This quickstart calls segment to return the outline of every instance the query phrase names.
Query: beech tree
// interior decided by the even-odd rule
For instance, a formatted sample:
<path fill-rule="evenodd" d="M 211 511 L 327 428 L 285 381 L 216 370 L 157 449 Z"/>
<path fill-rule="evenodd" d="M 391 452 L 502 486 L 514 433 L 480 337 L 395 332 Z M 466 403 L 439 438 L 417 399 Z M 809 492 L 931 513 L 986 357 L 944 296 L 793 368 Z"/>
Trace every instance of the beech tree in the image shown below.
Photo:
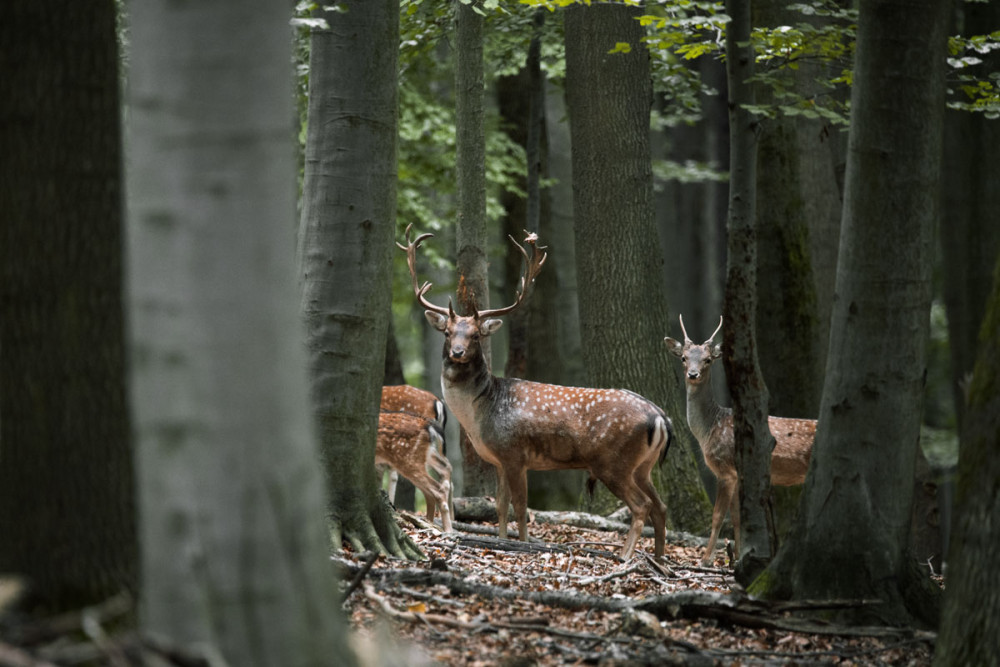
<path fill-rule="evenodd" d="M 980 330 L 977 360 L 968 390 L 968 406 L 964 422 L 958 472 L 958 495 L 955 509 L 946 589 L 938 639 L 935 650 L 935 665 L 957 665 L 989 664 L 997 659 L 1000 630 L 1000 598 L 995 594 L 1000 588 L 1000 574 L 995 561 L 995 546 L 1000 540 L 1000 524 L 995 520 L 1000 510 L 1000 497 L 997 493 L 996 482 L 1000 477 L 1000 459 L 996 455 L 1000 442 L 1000 388 L 996 385 L 1000 372 L 1000 260 L 994 271 L 992 294 L 986 304 L 986 314 Z"/>
<path fill-rule="evenodd" d="M 324 470 L 331 495 L 329 510 L 331 544 L 338 550 L 345 538 L 358 550 L 370 550 L 414 559 L 420 552 L 397 526 L 392 508 L 384 501 L 373 463 L 391 300 L 391 256 L 394 249 L 395 212 L 397 71 L 399 28 L 399 0 L 383 0 L 375 3 L 345 3 L 343 12 L 321 12 L 330 28 L 313 27 L 310 56 L 310 87 L 302 209 L 298 242 L 302 314 L 306 327 L 312 411 L 318 429 Z"/>
<path fill-rule="evenodd" d="M 739 505 L 742 554 L 738 554 L 737 577 L 746 585 L 773 557 L 775 534 L 769 498 L 771 454 L 776 443 L 768 427 L 768 392 L 759 367 L 755 340 L 757 261 L 756 175 L 758 123 L 746 108 L 755 101 L 752 78 L 755 58 L 750 38 L 751 28 L 750 4 L 741 0 L 729 0 L 726 7 L 732 19 L 726 32 L 726 63 L 728 87 L 730 128 L 730 190 L 727 228 L 728 232 L 727 275 L 723 311 L 728 326 L 723 327 L 723 360 L 733 399 L 733 423 L 736 465 L 739 478 Z"/>
<path fill-rule="evenodd" d="M 190 649 L 221 655 L 228 665 L 318 665 L 335 656 L 345 664 L 353 664 L 345 639 L 345 624 L 338 611 L 323 519 L 324 491 L 309 414 L 301 324 L 297 313 L 293 247 L 290 231 L 295 209 L 291 51 L 287 6 L 267 1 L 180 4 L 166 0 L 134 2 L 131 16 L 129 176 L 129 275 L 133 353 L 133 386 L 142 525 L 141 629 Z"/>
<path fill-rule="evenodd" d="M 457 312 L 468 315 L 475 307 L 488 310 L 490 301 L 487 252 L 484 105 L 483 18 L 474 3 L 455 0 L 456 13 L 455 26 L 455 85 L 456 163 L 458 210 L 456 229 Z M 463 494 L 468 495 L 485 495 L 494 493 L 496 478 L 493 466 L 482 460 L 475 452 L 470 439 L 461 431 Z M 491 364 L 491 347 L 489 338 L 484 338 L 483 349 L 487 362 Z"/>
<path fill-rule="evenodd" d="M 649 119 L 652 96 L 648 54 L 641 40 L 644 31 L 637 20 L 641 10 L 621 5 L 597 4 L 587 6 L 573 5 L 565 11 L 566 91 L 571 130 L 576 252 L 582 346 L 590 386 L 628 388 L 659 404 L 672 416 L 684 415 L 683 400 L 662 339 L 669 331 L 668 315 L 660 277 L 662 260 L 653 217 Z M 674 420 L 674 429 L 680 436 L 660 469 L 664 481 L 657 484 L 673 524 L 681 530 L 702 531 L 709 523 L 710 507 L 699 477 L 691 439 L 684 424 Z"/>
<path fill-rule="evenodd" d="M 873 0 L 860 5 L 845 197 L 830 346 L 816 441 L 796 523 L 771 565 L 750 587 L 751 592 L 771 598 L 880 598 L 884 603 L 856 613 L 888 623 L 936 623 L 936 607 L 928 579 L 908 554 L 914 464 L 919 435 L 933 264 L 932 232 L 937 213 L 944 97 L 945 38 L 949 3 L 944 0 L 924 0 L 903 5 L 885 0 Z"/>

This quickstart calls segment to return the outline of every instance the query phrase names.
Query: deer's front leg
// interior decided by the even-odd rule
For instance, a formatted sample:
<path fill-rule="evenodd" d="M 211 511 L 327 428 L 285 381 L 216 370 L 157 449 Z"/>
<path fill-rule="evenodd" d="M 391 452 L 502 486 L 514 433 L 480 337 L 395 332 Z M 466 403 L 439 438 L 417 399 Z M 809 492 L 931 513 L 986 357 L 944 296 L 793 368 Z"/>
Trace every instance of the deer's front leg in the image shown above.
<path fill-rule="evenodd" d="M 514 515 L 519 527 L 519 539 L 527 542 L 527 468 L 517 468 L 509 467 L 504 470 L 506 482 L 514 509 Z"/>
<path fill-rule="evenodd" d="M 741 558 L 741 542 L 740 519 L 739 485 L 738 480 L 733 491 L 730 510 L 734 529 L 735 559 L 738 560 Z"/>
<path fill-rule="evenodd" d="M 733 495 L 736 490 L 736 478 L 718 477 L 716 500 L 713 511 L 711 533 L 702 564 L 707 567 L 711 564 L 716 543 L 726 512 L 730 509 Z"/>
<path fill-rule="evenodd" d="M 507 519 L 511 493 L 504 470 L 501 466 L 496 465 L 497 483 L 496 506 L 498 517 L 498 531 L 500 539 L 507 539 Z"/>

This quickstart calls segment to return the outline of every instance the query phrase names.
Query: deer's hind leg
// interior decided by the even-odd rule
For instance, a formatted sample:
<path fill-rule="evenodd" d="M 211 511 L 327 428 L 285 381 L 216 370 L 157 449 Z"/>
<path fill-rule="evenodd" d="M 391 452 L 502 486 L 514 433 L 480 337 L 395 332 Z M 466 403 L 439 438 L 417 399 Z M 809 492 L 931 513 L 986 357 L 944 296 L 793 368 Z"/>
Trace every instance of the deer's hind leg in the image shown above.
<path fill-rule="evenodd" d="M 646 519 L 652 509 L 653 503 L 633 477 L 629 477 L 622 480 L 612 478 L 600 477 L 601 480 L 615 496 L 625 502 L 632 515 L 631 525 L 626 537 L 621 553 L 621 557 L 626 560 L 632 557 Z"/>
<path fill-rule="evenodd" d="M 660 498 L 651 481 L 650 476 L 652 467 L 655 461 L 650 462 L 636 470 L 633 476 L 635 482 L 650 501 L 649 517 L 654 531 L 654 557 L 659 558 L 664 555 L 665 541 L 666 506 Z"/>

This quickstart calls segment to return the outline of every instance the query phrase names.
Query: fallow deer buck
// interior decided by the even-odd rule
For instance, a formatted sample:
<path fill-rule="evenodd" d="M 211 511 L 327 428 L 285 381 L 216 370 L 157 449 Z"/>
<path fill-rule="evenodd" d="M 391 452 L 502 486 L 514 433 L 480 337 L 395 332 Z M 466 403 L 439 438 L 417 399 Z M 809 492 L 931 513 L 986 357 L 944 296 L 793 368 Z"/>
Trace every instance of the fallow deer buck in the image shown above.
<path fill-rule="evenodd" d="M 683 343 L 669 337 L 664 338 L 670 352 L 683 361 L 687 395 L 686 415 L 689 427 L 699 443 L 707 465 L 718 479 L 717 495 L 713 511 L 711 533 L 702 564 L 707 566 L 711 561 L 719 531 L 727 510 L 731 512 L 734 527 L 737 555 L 740 549 L 739 504 L 739 482 L 736 469 L 733 409 L 720 406 L 714 399 L 711 383 L 711 364 L 722 356 L 721 344 L 712 343 L 722 326 L 722 317 L 718 328 L 701 346 L 688 339 L 681 315 L 680 324 L 684 337 Z M 803 484 L 807 472 L 817 424 L 816 420 L 783 418 L 768 416 L 768 425 L 776 441 L 771 460 L 771 483 L 782 487 Z"/>
<path fill-rule="evenodd" d="M 442 386 L 445 403 L 465 429 L 478 455 L 498 469 L 497 503 L 500 538 L 506 538 L 508 502 L 512 500 L 521 541 L 527 540 L 527 470 L 586 469 L 629 507 L 633 517 L 620 556 L 631 558 L 647 516 L 654 527 L 655 555 L 660 558 L 664 551 L 666 508 L 649 479 L 653 465 L 665 455 L 672 438 L 672 425 L 662 410 L 647 399 L 627 390 L 566 387 L 492 375 L 480 343 L 503 324 L 499 317 L 520 307 L 547 256 L 536 249 L 537 236 L 529 234 L 525 242 L 533 248 L 531 256 L 512 238 L 526 262 L 515 303 L 504 308 L 480 310 L 473 304 L 472 315 L 456 315 L 450 301 L 447 309 L 429 302 L 425 297 L 432 284 L 417 285 L 416 250 L 429 233 L 410 241 L 410 226 L 406 231 L 407 246 L 396 244 L 406 251 L 414 292 L 430 324 L 444 335 Z"/>
<path fill-rule="evenodd" d="M 433 521 L 436 510 L 440 511 L 444 532 L 452 532 L 451 491 L 451 479 L 452 469 L 448 460 L 439 450 L 443 441 L 437 423 L 424 417 L 404 412 L 380 411 L 376 444 L 375 461 L 378 470 L 388 466 L 411 481 L 425 496 L 428 520 Z M 428 473 L 428 466 L 439 475 L 439 480 Z M 390 488 L 389 497 L 393 500 L 394 488 Z"/>

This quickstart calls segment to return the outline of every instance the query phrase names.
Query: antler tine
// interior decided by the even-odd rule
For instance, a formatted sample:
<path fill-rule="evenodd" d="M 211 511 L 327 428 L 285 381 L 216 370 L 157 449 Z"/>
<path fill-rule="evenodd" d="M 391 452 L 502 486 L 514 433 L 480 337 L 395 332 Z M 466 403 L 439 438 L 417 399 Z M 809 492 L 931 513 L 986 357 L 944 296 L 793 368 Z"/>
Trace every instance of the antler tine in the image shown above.
<path fill-rule="evenodd" d="M 708 338 L 704 344 L 708 344 L 712 342 L 715 337 L 721 329 L 723 324 L 723 319 L 720 315 L 720 321 L 719 325 L 713 334 Z"/>
<path fill-rule="evenodd" d="M 683 320 L 683 316 L 679 314 L 679 319 L 681 328 L 684 336 L 684 342 L 687 343 L 692 342 L 688 335 L 684 326 Z"/>
<path fill-rule="evenodd" d="M 426 299 L 425 295 L 430 289 L 433 284 L 428 281 L 418 287 L 418 281 L 416 273 L 416 250 L 424 239 L 435 236 L 431 233 L 425 233 L 420 235 L 411 242 L 410 235 L 412 223 L 407 226 L 405 233 L 406 235 L 407 245 L 405 246 L 398 242 L 396 244 L 398 247 L 406 252 L 409 271 L 411 275 L 413 289 L 418 301 L 424 308 L 441 314 L 450 316 L 451 306 L 446 308 L 433 304 Z"/>
<path fill-rule="evenodd" d="M 530 258 L 524 247 L 515 240 L 512 236 L 508 235 L 510 239 L 519 250 L 525 261 L 525 268 L 521 278 L 521 285 L 514 303 L 506 307 L 477 312 L 478 318 L 495 317 L 509 313 L 516 309 L 524 300 L 530 287 L 539 273 L 547 258 L 546 247 L 540 247 L 536 246 L 538 238 L 536 233 L 526 233 L 525 243 L 531 245 L 532 251 Z M 540 257 L 538 250 L 543 250 Z"/>

